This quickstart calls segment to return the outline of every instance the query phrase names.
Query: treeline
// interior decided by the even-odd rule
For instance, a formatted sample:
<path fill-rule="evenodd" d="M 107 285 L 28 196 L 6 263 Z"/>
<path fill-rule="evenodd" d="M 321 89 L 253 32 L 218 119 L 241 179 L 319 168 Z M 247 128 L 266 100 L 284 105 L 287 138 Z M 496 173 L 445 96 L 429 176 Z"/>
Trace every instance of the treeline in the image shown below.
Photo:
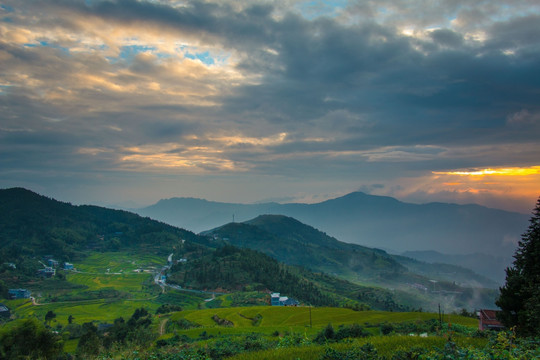
<path fill-rule="evenodd" d="M 247 286 L 256 290 L 268 290 L 279 292 L 308 304 L 326 306 L 339 306 L 339 298 L 334 295 L 325 292 L 313 282 L 290 271 L 290 267 L 281 264 L 267 255 L 248 249 L 241 249 L 230 245 L 226 245 L 209 254 L 189 262 L 175 264 L 172 268 L 167 281 L 186 287 L 201 289 L 221 289 L 229 291 L 243 290 Z"/>

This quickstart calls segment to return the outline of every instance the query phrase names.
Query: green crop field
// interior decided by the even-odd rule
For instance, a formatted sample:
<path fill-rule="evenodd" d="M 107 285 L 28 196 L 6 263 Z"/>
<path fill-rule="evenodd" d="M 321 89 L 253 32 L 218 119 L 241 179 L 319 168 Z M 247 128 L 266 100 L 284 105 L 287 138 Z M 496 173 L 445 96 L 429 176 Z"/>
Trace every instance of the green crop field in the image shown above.
<path fill-rule="evenodd" d="M 127 320 L 138 308 L 146 308 L 151 315 L 163 304 L 179 305 L 185 310 L 152 317 L 150 328 L 160 342 L 173 342 L 179 336 L 188 336 L 194 348 L 219 346 L 220 341 L 242 342 L 245 338 L 256 335 L 263 343 L 272 344 L 273 349 L 240 353 L 232 358 L 237 360 L 250 359 L 308 359 L 319 358 L 328 348 L 313 342 L 314 338 L 330 323 L 336 330 L 343 326 L 359 324 L 370 337 L 332 344 L 331 347 L 337 351 L 347 351 L 354 346 L 361 346 L 368 341 L 375 346 L 381 355 L 416 346 L 425 348 L 444 347 L 446 339 L 440 336 L 423 337 L 395 336 L 381 336 L 381 324 L 418 323 L 439 319 L 439 314 L 419 312 L 355 311 L 347 308 L 311 307 L 234 306 L 238 304 L 259 304 L 267 302 L 268 295 L 260 292 L 250 292 L 223 294 L 210 301 L 208 293 L 162 289 L 154 283 L 154 275 L 166 262 L 166 258 L 122 252 L 118 253 L 93 253 L 82 262 L 73 264 L 78 271 L 61 271 L 66 281 L 58 279 L 46 279 L 31 289 L 37 303 L 30 300 L 7 300 L 6 305 L 21 319 L 35 317 L 42 323 L 50 310 L 56 315 L 48 324 L 59 331 L 68 325 L 68 318 L 80 325 L 88 322 L 112 324 L 119 316 Z M 474 331 L 478 320 L 456 315 L 446 314 L 443 320 L 454 325 L 467 327 Z M 458 339 L 465 346 L 482 346 L 487 340 L 463 336 Z M 308 346 L 280 345 L 289 336 L 300 337 Z M 65 338 L 64 350 L 71 353 L 76 351 L 78 340 Z"/>
<path fill-rule="evenodd" d="M 126 252 L 107 252 L 105 253 L 94 253 L 85 258 L 83 262 L 74 264 L 77 269 L 82 272 L 105 273 L 128 273 L 137 269 L 154 270 L 163 266 L 166 262 L 166 258 L 156 256 L 156 255 Z"/>
<path fill-rule="evenodd" d="M 104 322 L 111 322 L 120 317 L 129 317 L 137 308 L 144 307 L 151 311 L 155 311 L 160 304 L 151 301 L 123 300 L 115 300 L 107 301 L 99 299 L 95 300 L 66 302 L 61 302 L 35 306 L 29 301 L 14 308 L 18 317 L 23 318 L 34 316 L 40 319 L 44 319 L 45 314 L 49 311 L 53 311 L 57 316 L 50 325 L 54 327 L 57 324 L 67 325 L 69 315 L 74 317 L 73 321 L 80 324 L 91 321 Z"/>
<path fill-rule="evenodd" d="M 413 312 L 354 311 L 344 308 L 330 308 L 322 307 L 318 308 L 300 307 L 281 307 L 262 306 L 258 307 L 225 308 L 215 309 L 208 309 L 196 311 L 190 310 L 179 312 L 172 316 L 171 321 L 183 318 L 208 327 L 217 326 L 212 319 L 213 314 L 233 322 L 235 327 L 253 326 L 251 321 L 258 313 L 263 317 L 258 327 L 277 326 L 300 326 L 304 327 L 310 325 L 310 311 L 312 327 L 323 327 L 329 323 L 336 324 L 359 324 L 389 322 L 394 323 L 410 321 L 419 321 L 433 319 L 437 319 L 438 315 L 433 313 Z M 476 327 L 478 323 L 476 319 L 454 315 L 445 315 L 445 321 L 461 325 Z"/>
<path fill-rule="evenodd" d="M 184 319 L 201 327 L 175 331 L 195 339 L 203 332 L 209 335 L 236 335 L 254 333 L 269 334 L 291 332 L 300 333 L 310 336 L 318 332 L 330 322 L 336 328 L 341 325 L 359 324 L 363 326 L 377 326 L 376 324 L 389 323 L 419 322 L 438 318 L 438 314 L 431 313 L 409 312 L 357 311 L 341 308 L 278 307 L 264 306 L 251 307 L 227 308 L 196 310 L 188 310 L 171 314 L 170 321 L 177 321 Z M 466 326 L 475 329 L 478 325 L 477 320 L 456 315 L 447 316 L 443 319 L 454 324 Z M 225 319 L 231 322 L 233 326 L 219 326 L 213 318 L 214 314 L 221 319 Z M 254 323 L 254 319 L 259 315 L 260 321 Z M 312 326 L 310 326 L 310 310 L 311 312 L 311 322 Z M 375 332 L 379 333 L 378 326 Z"/>
<path fill-rule="evenodd" d="M 286 347 L 263 351 L 247 352 L 228 358 L 231 360 L 278 360 L 317 359 L 323 354 L 326 348 L 331 348 L 340 351 L 350 350 L 354 346 L 361 346 L 367 343 L 372 344 L 380 355 L 390 358 L 394 352 L 401 350 L 407 351 L 412 348 L 418 347 L 426 349 L 443 348 L 447 340 L 442 337 L 429 337 L 425 338 L 405 336 L 379 336 L 356 340 L 347 343 L 333 344 L 329 346 L 325 345 L 315 345 L 295 347 Z M 459 338 L 455 342 L 460 346 L 480 348 L 486 345 L 487 339 Z"/>
<path fill-rule="evenodd" d="M 130 273 L 117 275 L 113 274 L 70 273 L 67 277 L 67 280 L 75 284 L 84 285 L 87 291 L 98 290 L 105 288 L 113 288 L 116 290 L 132 293 L 141 293 L 143 283 L 153 278 L 152 274 L 138 273 Z"/>
<path fill-rule="evenodd" d="M 129 317 L 137 308 L 144 307 L 153 312 L 164 302 L 178 303 L 187 308 L 196 308 L 198 303 L 203 302 L 203 297 L 196 294 L 167 290 L 166 294 L 162 292 L 161 288 L 153 283 L 154 271 L 166 264 L 166 258 L 153 255 L 137 254 L 126 252 L 112 252 L 108 253 L 93 253 L 81 262 L 73 264 L 78 271 L 65 271 L 66 282 L 62 282 L 52 279 L 47 279 L 34 288 L 30 287 L 38 305 L 33 305 L 30 300 L 9 300 L 5 302 L 19 318 L 25 318 L 34 316 L 42 320 L 48 311 L 53 311 L 57 317 L 51 322 L 52 326 L 67 324 L 67 318 L 71 315 L 76 323 L 80 324 L 94 320 L 100 322 L 110 322 L 119 317 Z M 145 272 L 134 272 L 141 268 Z"/>

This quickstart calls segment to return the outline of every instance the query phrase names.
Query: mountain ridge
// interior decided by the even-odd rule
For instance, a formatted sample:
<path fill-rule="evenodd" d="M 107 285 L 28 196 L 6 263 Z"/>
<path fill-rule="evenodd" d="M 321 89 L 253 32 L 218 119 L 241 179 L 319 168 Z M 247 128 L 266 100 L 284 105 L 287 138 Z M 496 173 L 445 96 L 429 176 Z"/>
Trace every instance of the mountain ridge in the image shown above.
<path fill-rule="evenodd" d="M 289 216 L 318 229 L 344 242 L 384 249 L 393 253 L 401 253 L 405 251 L 435 251 L 445 254 L 468 254 L 479 253 L 504 260 L 494 263 L 491 270 L 483 265 L 479 267 L 472 261 L 468 267 L 473 270 L 500 282 L 504 279 L 504 270 L 512 261 L 512 255 L 523 231 L 528 227 L 529 215 L 472 204 L 463 205 L 437 202 L 422 204 L 413 204 L 401 201 L 391 197 L 370 195 L 362 192 L 354 192 L 344 196 L 312 204 L 292 203 L 280 204 L 276 203 L 242 204 L 192 200 L 188 207 L 182 198 L 172 198 L 165 202 L 159 202 L 148 207 L 136 210 L 139 214 L 198 232 L 215 228 L 230 221 L 234 217 L 238 221 L 247 221 L 259 215 L 270 214 Z"/>
<path fill-rule="evenodd" d="M 261 215 L 255 218 L 242 223 L 229 223 L 217 228 L 201 233 L 240 247 L 245 247 L 263 252 L 287 264 L 298 265 L 317 271 L 336 274 L 352 281 L 358 281 L 380 286 L 384 285 L 394 287 L 404 282 L 423 282 L 427 285 L 429 279 L 420 279 L 416 274 L 421 272 L 432 279 L 436 279 L 440 281 L 460 282 L 468 286 L 479 286 L 495 288 L 496 283 L 476 274 L 472 271 L 453 265 L 442 264 L 438 265 L 430 264 L 410 258 L 389 254 L 383 250 L 375 248 L 370 248 L 355 244 L 345 243 L 293 218 L 282 215 Z M 452 276 L 445 276 L 442 271 L 453 272 Z"/>

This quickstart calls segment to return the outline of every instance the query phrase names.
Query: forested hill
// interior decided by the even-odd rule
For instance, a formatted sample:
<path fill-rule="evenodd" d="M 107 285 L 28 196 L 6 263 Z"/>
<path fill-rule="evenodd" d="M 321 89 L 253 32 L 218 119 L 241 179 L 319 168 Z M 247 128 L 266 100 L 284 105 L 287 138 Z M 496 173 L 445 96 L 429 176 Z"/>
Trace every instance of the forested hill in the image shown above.
<path fill-rule="evenodd" d="M 230 223 L 206 233 L 227 241 L 236 246 L 245 247 L 264 252 L 285 263 L 304 266 L 313 270 L 334 273 L 344 276 L 360 277 L 366 280 L 370 278 L 405 272 L 405 268 L 391 258 L 386 252 L 353 244 L 343 243 L 310 226 L 304 224 L 292 218 L 280 215 L 263 215 L 244 223 Z"/>
<path fill-rule="evenodd" d="M 89 251 L 105 251 L 136 247 L 142 251 L 146 250 L 158 253 L 166 254 L 182 239 L 204 244 L 207 239 L 189 231 L 181 229 L 125 211 L 113 210 L 95 206 L 75 206 L 68 203 L 60 202 L 21 188 L 0 190 L 0 241 L 0 261 L 16 263 L 30 256 L 52 255 L 59 261 L 73 261 L 82 257 Z"/>
<path fill-rule="evenodd" d="M 399 282 L 420 282 L 428 284 L 430 279 L 454 282 L 471 286 L 496 287 L 495 283 L 469 270 L 457 266 L 441 264 L 429 264 L 398 256 L 391 255 L 382 250 L 342 242 L 320 231 L 293 218 L 281 215 L 262 215 L 243 223 L 230 223 L 215 229 L 203 233 L 228 242 L 233 245 L 258 250 L 288 264 L 299 265 L 317 271 L 339 275 L 354 280 L 380 285 L 389 285 Z"/>
<path fill-rule="evenodd" d="M 213 252 L 200 257 L 192 261 L 180 262 L 172 268 L 167 281 L 186 287 L 192 287 L 200 289 L 222 289 L 226 291 L 266 291 L 271 290 L 286 294 L 308 304 L 320 306 L 338 306 L 346 304 L 353 306 L 362 306 L 366 304 L 369 308 L 394 311 L 406 310 L 407 306 L 401 305 L 396 301 L 392 292 L 386 290 L 357 285 L 335 277 L 316 273 L 300 268 L 285 265 L 268 256 L 257 251 L 226 245 Z"/>

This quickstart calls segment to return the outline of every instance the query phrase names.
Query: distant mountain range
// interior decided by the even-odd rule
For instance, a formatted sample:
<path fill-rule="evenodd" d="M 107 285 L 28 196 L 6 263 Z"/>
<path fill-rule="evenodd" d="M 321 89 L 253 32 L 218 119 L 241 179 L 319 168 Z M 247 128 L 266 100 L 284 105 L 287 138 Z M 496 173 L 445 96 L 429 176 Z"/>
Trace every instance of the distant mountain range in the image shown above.
<path fill-rule="evenodd" d="M 342 241 L 399 253 L 407 251 L 435 251 L 442 254 L 477 254 L 475 258 L 479 261 L 488 256 L 499 260 L 488 265 L 469 260 L 468 267 L 499 282 L 504 278 L 504 268 L 511 263 L 516 244 L 523 232 L 527 229 L 529 216 L 524 214 L 489 208 L 477 205 L 461 205 L 441 203 L 413 204 L 402 202 L 390 197 L 368 195 L 360 192 L 355 192 L 342 197 L 314 204 L 301 204 L 297 203 L 281 204 L 276 203 L 246 204 L 223 203 L 191 198 L 174 198 L 162 200 L 151 206 L 136 210 L 140 215 L 147 216 L 177 226 L 199 232 L 217 227 L 232 220 L 234 215 L 235 221 L 246 221 L 265 214 L 272 214 L 289 216 L 318 229 Z M 452 264 L 463 265 L 458 260 Z"/>

